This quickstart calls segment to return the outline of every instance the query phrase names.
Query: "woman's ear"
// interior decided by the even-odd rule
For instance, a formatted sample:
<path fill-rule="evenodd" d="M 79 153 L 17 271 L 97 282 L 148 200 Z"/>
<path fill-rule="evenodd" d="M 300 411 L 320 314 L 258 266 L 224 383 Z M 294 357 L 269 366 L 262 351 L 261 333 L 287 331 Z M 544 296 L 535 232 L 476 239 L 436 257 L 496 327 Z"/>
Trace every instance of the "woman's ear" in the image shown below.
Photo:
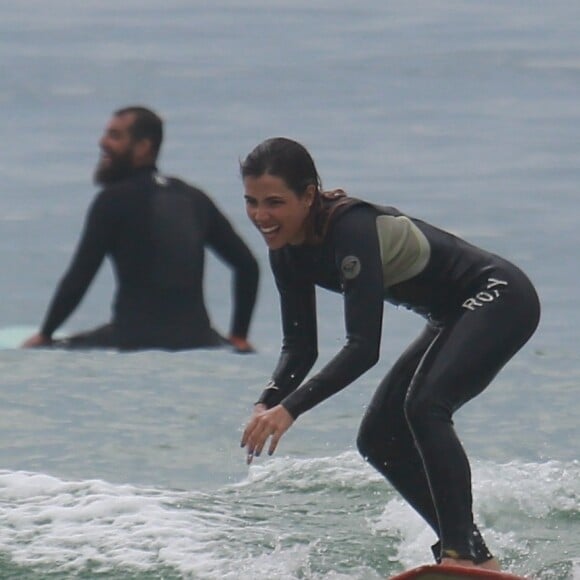
<path fill-rule="evenodd" d="M 313 184 L 311 184 L 307 186 L 304 197 L 307 205 L 309 208 L 313 205 L 315 198 L 317 190 L 316 186 Z"/>

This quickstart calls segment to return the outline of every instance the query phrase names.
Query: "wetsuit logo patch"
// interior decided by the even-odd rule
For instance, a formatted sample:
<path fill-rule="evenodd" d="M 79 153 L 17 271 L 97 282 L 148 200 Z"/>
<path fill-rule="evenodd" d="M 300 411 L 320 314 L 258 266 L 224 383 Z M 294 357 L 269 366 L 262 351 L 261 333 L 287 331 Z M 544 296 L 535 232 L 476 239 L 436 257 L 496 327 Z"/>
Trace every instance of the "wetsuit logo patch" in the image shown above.
<path fill-rule="evenodd" d="M 468 310 L 472 311 L 483 306 L 487 303 L 492 302 L 497 298 L 500 297 L 500 290 L 508 286 L 508 282 L 506 281 L 493 278 L 488 278 L 488 279 L 485 289 L 479 292 L 473 297 L 469 298 L 463 302 L 462 307 Z"/>
<path fill-rule="evenodd" d="M 361 266 L 360 261 L 356 256 L 346 256 L 342 261 L 341 266 L 341 270 L 344 278 L 349 280 L 356 278 L 359 274 L 361 270 Z"/>
<path fill-rule="evenodd" d="M 156 174 L 154 178 L 155 181 L 157 185 L 164 187 L 168 186 L 169 181 L 166 177 L 160 174 Z"/>

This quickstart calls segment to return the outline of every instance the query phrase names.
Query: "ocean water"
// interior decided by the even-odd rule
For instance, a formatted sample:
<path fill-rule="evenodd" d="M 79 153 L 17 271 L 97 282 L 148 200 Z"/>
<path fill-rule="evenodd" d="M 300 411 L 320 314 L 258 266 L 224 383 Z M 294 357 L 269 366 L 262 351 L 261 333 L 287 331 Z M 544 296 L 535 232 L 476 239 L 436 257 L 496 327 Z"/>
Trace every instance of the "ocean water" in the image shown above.
<path fill-rule="evenodd" d="M 276 362 L 280 339 L 278 304 L 263 244 L 245 218 L 237 163 L 260 140 L 278 134 L 298 139 L 312 150 L 326 187 L 343 187 L 354 195 L 389 204 L 455 232 L 518 263 L 533 278 L 542 299 L 543 317 L 537 333 L 484 394 L 457 414 L 456 427 L 472 459 L 476 516 L 485 537 L 507 570 L 543 580 L 580 579 L 579 335 L 578 286 L 580 151 L 580 5 L 576 2 L 434 0 L 430 1 L 265 0 L 123 0 L 26 0 L 0 3 L 0 131 L 3 143 L 0 169 L 0 579 L 41 579 L 378 579 L 429 561 L 432 532 L 357 454 L 354 443 L 358 424 L 375 386 L 423 323 L 411 314 L 387 307 L 380 363 L 344 391 L 302 417 L 283 439 L 276 454 L 247 466 L 238 442 L 252 405 Z M 91 181 L 100 133 L 114 108 L 139 102 L 159 110 L 167 124 L 161 168 L 203 187 L 226 212 L 254 250 L 262 266 L 260 294 L 251 337 L 259 352 L 246 357 L 226 352 L 69 353 L 21 350 L 15 347 L 39 325 L 55 286 L 69 260 L 95 189 Z M 107 264 L 62 332 L 91 328 L 108 319 L 114 283 Z M 340 298 L 321 291 L 318 296 L 320 320 L 320 366 L 340 348 L 344 338 Z M 206 282 L 207 302 L 216 327 L 226 330 L 229 318 L 229 272 L 210 256 Z"/>

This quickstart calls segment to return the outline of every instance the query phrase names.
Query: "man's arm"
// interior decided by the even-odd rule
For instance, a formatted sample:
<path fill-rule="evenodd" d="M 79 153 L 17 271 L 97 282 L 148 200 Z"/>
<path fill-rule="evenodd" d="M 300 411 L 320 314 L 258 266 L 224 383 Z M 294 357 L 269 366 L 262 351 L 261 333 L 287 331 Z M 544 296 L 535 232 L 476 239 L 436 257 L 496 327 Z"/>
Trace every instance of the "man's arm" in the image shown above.
<path fill-rule="evenodd" d="M 256 302 L 259 278 L 259 267 L 257 261 L 246 244 L 233 228 L 231 224 L 213 203 L 212 216 L 208 237 L 208 242 L 219 258 L 232 268 L 234 277 L 233 282 L 233 304 L 229 339 L 233 346 L 240 352 L 250 352 L 254 349 L 247 340 L 249 328 Z"/>
<path fill-rule="evenodd" d="M 110 236 L 111 229 L 106 200 L 101 194 L 92 205 L 87 215 L 83 232 L 74 255 L 68 268 L 61 280 L 54 294 L 39 333 L 31 337 L 24 343 L 22 347 L 32 347 L 50 344 L 53 334 L 72 313 L 81 301 L 101 264 L 111 241 Z"/>

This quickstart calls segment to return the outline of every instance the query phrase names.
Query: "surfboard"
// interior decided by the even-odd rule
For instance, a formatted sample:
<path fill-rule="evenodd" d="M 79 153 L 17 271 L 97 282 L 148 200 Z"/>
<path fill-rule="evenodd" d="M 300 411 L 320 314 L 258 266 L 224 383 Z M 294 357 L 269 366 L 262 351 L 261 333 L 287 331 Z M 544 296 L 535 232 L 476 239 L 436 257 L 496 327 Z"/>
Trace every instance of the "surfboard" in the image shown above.
<path fill-rule="evenodd" d="M 420 566 L 406 571 L 391 577 L 390 580 L 525 580 L 524 577 L 504 572 L 496 572 L 479 568 L 451 566 L 440 564 L 433 564 Z"/>
<path fill-rule="evenodd" d="M 11 326 L 0 328 L 0 349 L 16 349 L 21 346 L 22 342 L 37 332 L 39 330 L 33 326 Z"/>

